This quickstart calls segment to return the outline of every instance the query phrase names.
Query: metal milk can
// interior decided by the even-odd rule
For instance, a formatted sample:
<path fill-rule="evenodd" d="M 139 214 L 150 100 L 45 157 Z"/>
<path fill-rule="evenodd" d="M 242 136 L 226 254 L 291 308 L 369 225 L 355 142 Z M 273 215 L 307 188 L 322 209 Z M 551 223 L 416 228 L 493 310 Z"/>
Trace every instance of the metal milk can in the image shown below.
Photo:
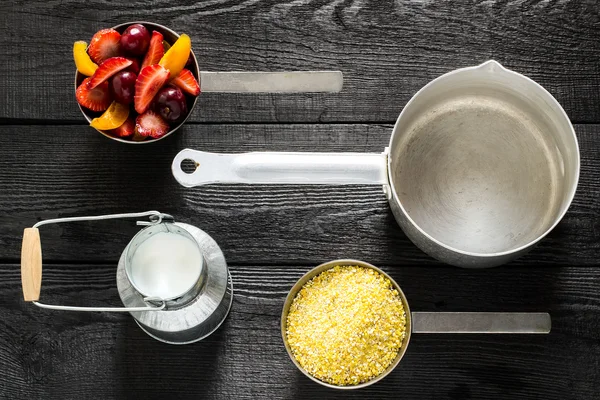
<path fill-rule="evenodd" d="M 41 221 L 24 231 L 21 261 L 21 270 L 24 299 L 42 308 L 66 311 L 84 311 L 129 312 L 141 329 L 156 339 L 170 344 L 186 344 L 201 340 L 216 330 L 226 318 L 233 300 L 233 287 L 224 256 L 217 243 L 205 232 L 194 226 L 174 221 L 172 216 L 156 211 L 138 213 L 66 218 Z M 149 221 L 137 221 L 137 225 L 146 226 L 135 235 L 125 248 L 118 262 L 116 277 L 117 288 L 124 307 L 85 307 L 43 304 L 39 301 L 42 278 L 42 253 L 39 226 L 54 223 L 148 217 Z"/>

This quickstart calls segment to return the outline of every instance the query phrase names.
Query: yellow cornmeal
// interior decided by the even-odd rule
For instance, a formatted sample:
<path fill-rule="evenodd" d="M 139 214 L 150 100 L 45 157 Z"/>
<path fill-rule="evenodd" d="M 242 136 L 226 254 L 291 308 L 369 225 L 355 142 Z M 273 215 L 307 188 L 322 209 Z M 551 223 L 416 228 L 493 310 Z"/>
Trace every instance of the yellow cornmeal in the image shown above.
<path fill-rule="evenodd" d="M 287 318 L 287 339 L 293 356 L 308 373 L 318 379 L 331 384 L 344 386 L 354 385 L 368 381 L 384 372 L 398 354 L 406 335 L 406 315 L 401 298 L 389 279 L 373 269 L 355 266 L 336 266 L 319 274 L 304 285 L 293 300 Z"/>

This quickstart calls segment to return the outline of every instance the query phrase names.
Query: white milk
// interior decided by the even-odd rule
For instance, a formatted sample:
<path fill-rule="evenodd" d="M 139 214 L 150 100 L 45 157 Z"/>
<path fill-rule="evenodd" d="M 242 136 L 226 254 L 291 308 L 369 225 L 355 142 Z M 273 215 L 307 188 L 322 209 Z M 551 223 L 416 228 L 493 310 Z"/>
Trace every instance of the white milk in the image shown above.
<path fill-rule="evenodd" d="M 199 277 L 202 265 L 202 257 L 196 243 L 185 237 L 174 233 L 161 232 L 151 236 L 141 243 L 131 259 L 131 278 L 139 291 L 148 296 L 157 296 L 165 299 L 179 296 L 189 289 Z"/>

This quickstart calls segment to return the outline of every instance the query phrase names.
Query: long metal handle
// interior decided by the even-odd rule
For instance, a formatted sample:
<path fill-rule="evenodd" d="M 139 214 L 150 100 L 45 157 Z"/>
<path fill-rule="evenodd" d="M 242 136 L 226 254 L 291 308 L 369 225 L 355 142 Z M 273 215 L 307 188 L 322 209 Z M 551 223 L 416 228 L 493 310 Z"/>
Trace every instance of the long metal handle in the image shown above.
<path fill-rule="evenodd" d="M 343 85 L 343 76 L 341 71 L 307 71 L 285 72 L 214 72 L 200 71 L 200 84 L 202 92 L 255 93 L 292 93 L 315 92 L 340 92 Z"/>
<path fill-rule="evenodd" d="M 137 225 L 146 225 L 159 224 L 165 219 L 172 220 L 172 216 L 156 211 L 146 211 L 148 212 L 76 217 L 69 217 L 40 221 L 31 228 L 26 228 L 24 232 L 22 248 L 21 267 L 23 292 L 25 301 L 29 301 L 41 308 L 65 311 L 93 311 L 116 312 L 128 312 L 155 311 L 164 309 L 166 305 L 163 299 L 156 297 L 147 297 L 143 300 L 148 303 L 153 301 L 159 303 L 159 306 L 149 305 L 145 307 L 85 307 L 73 306 L 53 305 L 41 303 L 39 301 L 42 279 L 42 257 L 41 244 L 38 227 L 48 224 L 81 221 L 91 221 L 112 219 L 148 217 L 150 221 L 137 221 Z"/>
<path fill-rule="evenodd" d="M 514 313 L 492 312 L 413 312 L 411 320 L 413 333 L 482 333 L 505 334 L 546 334 L 550 332 L 551 328 L 551 319 L 549 313 Z"/>
<path fill-rule="evenodd" d="M 197 151 L 189 149 L 185 149 L 178 153 L 172 164 L 172 172 L 177 181 L 184 186 L 190 187 L 214 183 L 280 184 L 388 184 L 386 159 L 386 154 L 354 153 L 304 153 L 282 152 L 256 152 L 236 154 L 222 154 Z M 196 168 L 192 173 L 186 173 L 182 168 L 182 163 L 186 160 L 190 160 Z"/>

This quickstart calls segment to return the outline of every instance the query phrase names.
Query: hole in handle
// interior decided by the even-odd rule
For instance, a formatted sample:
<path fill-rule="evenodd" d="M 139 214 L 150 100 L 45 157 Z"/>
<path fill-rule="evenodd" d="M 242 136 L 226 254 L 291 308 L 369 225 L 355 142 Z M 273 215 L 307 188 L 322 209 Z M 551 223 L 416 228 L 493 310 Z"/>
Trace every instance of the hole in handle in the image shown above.
<path fill-rule="evenodd" d="M 198 163 L 190 159 L 184 159 L 183 161 L 182 159 L 180 166 L 182 171 L 187 174 L 192 174 L 199 167 Z"/>

